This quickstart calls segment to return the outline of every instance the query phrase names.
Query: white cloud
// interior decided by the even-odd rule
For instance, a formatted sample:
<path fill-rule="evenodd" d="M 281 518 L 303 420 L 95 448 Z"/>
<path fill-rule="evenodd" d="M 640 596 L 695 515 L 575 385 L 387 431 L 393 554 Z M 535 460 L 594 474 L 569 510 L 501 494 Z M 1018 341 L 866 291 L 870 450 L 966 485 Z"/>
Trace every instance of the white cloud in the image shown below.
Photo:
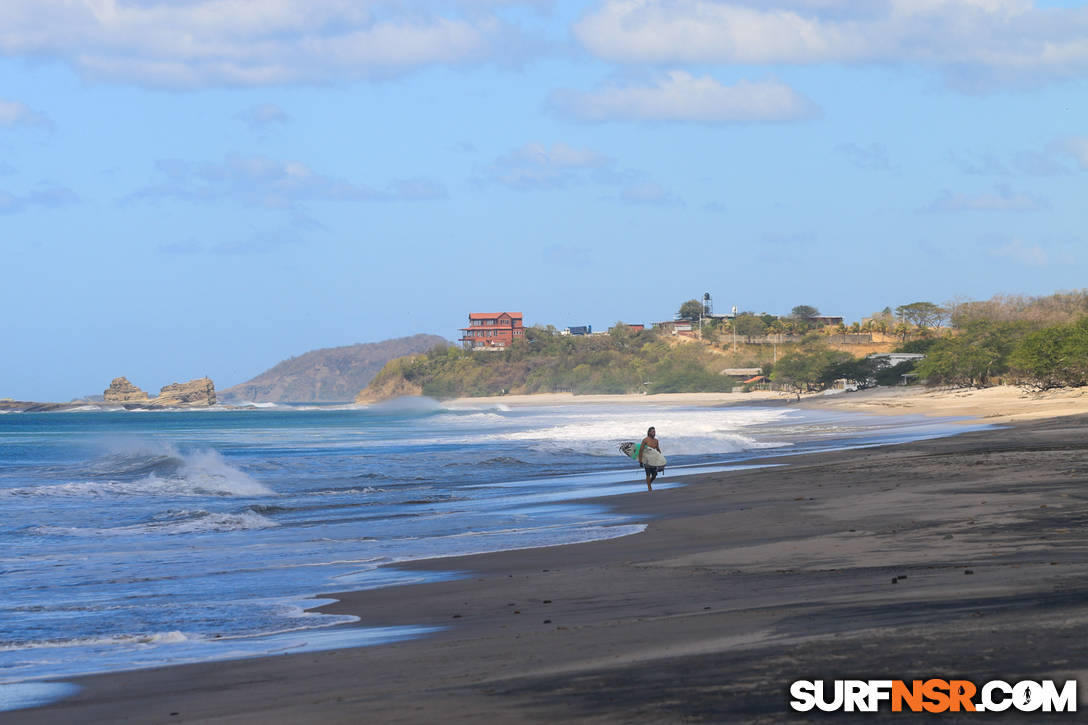
<path fill-rule="evenodd" d="M 481 182 L 495 182 L 516 190 L 526 190 L 544 188 L 558 188 L 606 173 L 613 163 L 612 158 L 591 149 L 576 148 L 561 142 L 555 143 L 551 147 L 535 142 L 530 142 L 509 153 L 499 157 L 483 170 Z"/>
<path fill-rule="evenodd" d="M 786 85 L 773 80 L 756 82 L 741 81 L 729 87 L 709 76 L 698 77 L 675 69 L 663 75 L 649 86 L 608 86 L 589 92 L 563 90 L 552 92 L 548 105 L 559 114 L 587 121 L 630 120 L 687 121 L 715 123 L 728 122 L 784 121 L 808 118 L 818 113 L 816 107 L 807 99 Z"/>
<path fill-rule="evenodd" d="M 1026 83 L 1088 75 L 1088 8 L 1038 8 L 1029 0 L 871 0 L 864 2 L 801 0 L 735 1 L 694 0 L 606 0 L 574 25 L 575 35 L 590 52 L 609 60 L 628 63 L 792 64 L 799 65 L 826 63 L 868 64 L 909 63 L 942 69 L 956 85 L 972 88 L 995 83 Z"/>
<path fill-rule="evenodd" d="M 1084 170 L 1088 170 L 1088 137 L 1069 138 L 1062 145 L 1063 149 L 1075 159 Z"/>
<path fill-rule="evenodd" d="M 271 103 L 265 103 L 248 108 L 239 113 L 237 117 L 254 131 L 260 131 L 276 125 L 284 124 L 290 120 L 290 116 L 278 105 Z"/>
<path fill-rule="evenodd" d="M 77 202 L 79 197 L 72 190 L 65 187 L 53 186 L 42 186 L 22 195 L 11 194 L 0 189 L 0 213 L 15 213 L 25 211 L 34 207 L 47 208 L 55 208 Z"/>
<path fill-rule="evenodd" d="M 894 168 L 889 157 L 887 149 L 883 144 L 876 142 L 870 143 L 867 147 L 853 142 L 845 142 L 836 146 L 836 150 L 841 154 L 853 165 L 862 169 L 874 171 L 890 171 Z"/>
<path fill-rule="evenodd" d="M 1039 149 L 1023 149 L 999 153 L 991 151 L 955 150 L 949 151 L 946 158 L 949 162 L 963 173 L 971 175 L 1003 177 L 1050 177 L 1070 174 L 1073 170 L 1069 164 L 1070 158 L 1079 161 L 1083 168 L 1088 169 L 1088 139 L 1055 139 Z"/>
<path fill-rule="evenodd" d="M 1009 259 L 1021 265 L 1037 267 L 1046 267 L 1049 263 L 1048 254 L 1037 244 L 1027 245 L 1017 238 L 999 247 L 989 250 L 992 255 Z"/>
<path fill-rule="evenodd" d="M 1035 211 L 1048 207 L 1047 201 L 1023 193 L 1015 192 L 1004 186 L 999 186 L 994 193 L 966 194 L 943 191 L 935 201 L 930 204 L 927 210 L 937 212 L 984 211 Z"/>
<path fill-rule="evenodd" d="M 628 204 L 645 205 L 665 205 L 682 203 L 680 199 L 663 187 L 656 183 L 648 181 L 644 181 L 624 187 L 620 193 L 620 200 Z"/>
<path fill-rule="evenodd" d="M 416 201 L 446 197 L 445 188 L 439 183 L 424 179 L 395 180 L 382 189 L 340 179 L 319 173 L 299 161 L 284 161 L 256 155 L 248 156 L 231 154 L 221 162 L 196 165 L 174 159 L 159 160 L 155 167 L 164 178 L 161 182 L 141 188 L 129 196 L 128 200 L 178 199 L 196 202 L 206 202 L 228 199 L 270 208 L 291 209 L 304 202 L 353 202 Z"/>
<path fill-rule="evenodd" d="M 1011 174 L 1011 170 L 1008 164 L 996 155 L 992 153 L 983 153 L 968 151 L 950 151 L 947 156 L 950 163 L 966 174 L 988 176 L 1007 176 Z"/>
<path fill-rule="evenodd" d="M 401 201 L 423 201 L 447 198 L 448 192 L 444 185 L 423 177 L 414 177 L 405 179 L 396 179 L 388 184 L 386 191 L 390 198 Z"/>
<path fill-rule="evenodd" d="M 21 102 L 8 100 L 0 99 L 0 126 L 13 126 L 17 125 L 37 127 L 49 130 L 53 128 L 53 123 L 47 116 L 31 109 Z"/>
<path fill-rule="evenodd" d="M 0 6 L 0 54 L 12 57 L 58 57 L 89 77 L 181 88 L 215 85 L 261 85 L 383 77 L 434 64 L 458 64 L 486 59 L 517 33 L 488 9 L 490 2 L 450 3 L 363 0 L 189 0 L 185 2 L 140 2 L 129 0 L 5 0 Z"/>
<path fill-rule="evenodd" d="M 594 149 L 575 147 L 558 141 L 550 146 L 536 142 L 531 142 L 497 158 L 480 172 L 474 182 L 482 185 L 499 184 L 512 190 L 524 192 L 584 185 L 609 188 L 608 192 L 599 198 L 631 204 L 676 204 L 684 202 L 637 170 L 620 168 L 615 159 Z"/>

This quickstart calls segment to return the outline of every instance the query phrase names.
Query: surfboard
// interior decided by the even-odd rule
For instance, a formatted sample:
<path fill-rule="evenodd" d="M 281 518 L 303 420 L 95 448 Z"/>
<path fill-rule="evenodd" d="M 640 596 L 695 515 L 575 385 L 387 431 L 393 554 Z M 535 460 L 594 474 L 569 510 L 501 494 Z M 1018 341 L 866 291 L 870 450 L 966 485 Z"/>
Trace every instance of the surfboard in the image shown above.
<path fill-rule="evenodd" d="M 643 456 L 643 464 L 658 467 L 664 467 L 667 463 L 666 457 L 654 448 L 647 448 Z M 619 449 L 627 456 L 637 461 L 641 444 L 633 442 L 625 442 L 620 444 Z"/>

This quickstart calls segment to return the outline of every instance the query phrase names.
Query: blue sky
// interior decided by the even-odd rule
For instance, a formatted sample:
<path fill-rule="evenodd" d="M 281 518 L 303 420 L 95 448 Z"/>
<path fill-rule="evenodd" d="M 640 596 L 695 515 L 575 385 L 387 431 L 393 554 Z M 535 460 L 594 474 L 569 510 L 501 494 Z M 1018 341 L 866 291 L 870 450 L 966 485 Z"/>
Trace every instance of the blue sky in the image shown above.
<path fill-rule="evenodd" d="M 306 350 L 424 332 L 455 338 L 469 311 L 523 311 L 529 324 L 591 325 L 668 320 L 683 301 L 711 291 L 717 307 L 783 313 L 801 303 L 854 320 L 889 305 L 1082 288 L 1088 275 L 1084 214 L 1088 157 L 1088 4 L 1021 0 L 706 0 L 569 2 L 485 0 L 352 1 L 344 0 L 6 0 L 0 9 L 0 248 L 3 254 L 0 397 L 61 400 L 101 391 L 119 374 L 148 390 L 206 374 L 225 388 Z"/>

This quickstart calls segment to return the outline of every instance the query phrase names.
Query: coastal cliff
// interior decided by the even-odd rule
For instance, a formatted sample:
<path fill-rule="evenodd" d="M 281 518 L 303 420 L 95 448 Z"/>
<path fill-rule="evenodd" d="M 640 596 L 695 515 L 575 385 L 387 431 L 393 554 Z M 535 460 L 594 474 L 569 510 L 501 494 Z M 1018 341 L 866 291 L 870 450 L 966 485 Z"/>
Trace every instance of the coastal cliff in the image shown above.
<path fill-rule="evenodd" d="M 208 376 L 183 383 L 175 383 L 162 387 L 158 396 L 147 402 L 147 407 L 156 408 L 195 407 L 208 407 L 216 404 L 217 400 L 213 381 Z"/>
<path fill-rule="evenodd" d="M 150 399 L 146 392 L 134 385 L 125 377 L 113 378 L 109 387 L 104 391 L 103 396 L 104 402 L 113 403 L 145 403 Z"/>

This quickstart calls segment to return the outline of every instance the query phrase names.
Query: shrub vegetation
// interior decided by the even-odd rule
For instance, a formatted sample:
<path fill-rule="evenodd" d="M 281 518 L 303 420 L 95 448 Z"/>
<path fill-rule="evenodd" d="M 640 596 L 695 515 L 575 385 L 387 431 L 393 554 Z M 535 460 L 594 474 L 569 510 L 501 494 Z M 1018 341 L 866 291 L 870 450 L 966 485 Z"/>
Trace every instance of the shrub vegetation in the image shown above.
<path fill-rule="evenodd" d="M 1045 389 L 1088 384 L 1088 290 L 1041 297 L 996 297 L 984 302 L 961 302 L 941 307 L 923 301 L 896 308 L 901 318 L 913 315 L 915 328 L 903 321 L 888 329 L 893 318 L 889 307 L 866 323 L 870 330 L 898 331 L 903 341 L 897 351 L 925 354 L 925 359 L 883 368 L 828 345 L 826 333 L 808 329 L 816 308 L 804 306 L 794 308 L 796 319 L 742 312 L 731 323 L 741 340 L 769 332 L 804 333 L 800 341 L 777 345 L 778 363 L 762 365 L 773 382 L 798 389 L 824 389 L 840 378 L 867 384 L 894 385 L 910 372 L 930 385 L 980 386 L 1011 382 Z M 577 336 L 561 335 L 552 326 L 527 328 L 525 337 L 501 352 L 470 351 L 441 345 L 424 354 L 393 360 L 370 383 L 378 391 L 403 379 L 435 398 L 563 391 L 577 394 L 646 392 L 653 393 L 729 391 L 738 381 L 719 372 L 727 366 L 713 346 L 719 341 L 727 349 L 734 330 L 718 319 L 700 326 L 705 344 L 668 344 L 655 329 L 636 332 L 619 323 L 606 335 Z M 689 300 L 680 310 L 694 315 L 701 307 L 698 300 Z M 951 329 L 941 326 L 947 314 L 951 319 Z"/>
<path fill-rule="evenodd" d="M 548 328 L 528 328 L 525 341 L 517 341 L 502 352 L 474 351 L 453 347 L 437 347 L 424 354 L 390 361 L 370 384 L 376 388 L 397 377 L 420 386 L 424 395 L 439 398 L 487 396 L 508 393 L 570 392 L 576 394 L 645 392 L 649 393 L 727 391 L 735 384 L 734 379 L 718 374 L 723 365 L 721 359 L 701 344 L 667 345 L 653 329 L 636 333 L 618 324 L 608 335 L 564 336 Z"/>

